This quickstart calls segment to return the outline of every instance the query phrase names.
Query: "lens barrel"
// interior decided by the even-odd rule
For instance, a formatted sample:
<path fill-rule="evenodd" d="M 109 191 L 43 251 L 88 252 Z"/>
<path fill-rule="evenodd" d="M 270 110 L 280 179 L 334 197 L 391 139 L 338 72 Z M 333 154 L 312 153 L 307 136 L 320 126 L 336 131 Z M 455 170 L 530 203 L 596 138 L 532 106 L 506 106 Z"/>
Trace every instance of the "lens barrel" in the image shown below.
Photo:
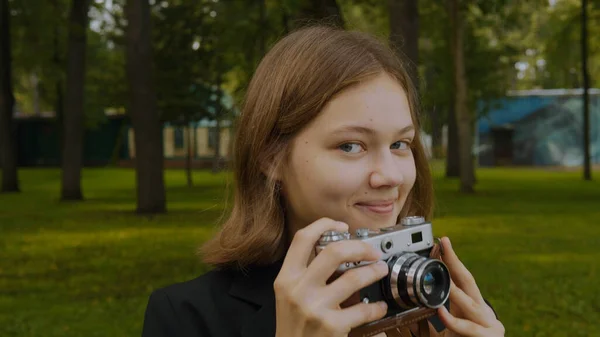
<path fill-rule="evenodd" d="M 384 290 L 389 302 L 391 300 L 404 309 L 409 309 L 418 306 L 422 306 L 432 308 L 437 308 L 442 306 L 449 296 L 450 282 L 450 277 L 448 269 L 443 262 L 436 259 L 427 258 L 411 252 L 406 252 L 395 256 L 388 260 L 388 264 L 390 268 L 390 274 L 383 286 L 389 288 Z"/>

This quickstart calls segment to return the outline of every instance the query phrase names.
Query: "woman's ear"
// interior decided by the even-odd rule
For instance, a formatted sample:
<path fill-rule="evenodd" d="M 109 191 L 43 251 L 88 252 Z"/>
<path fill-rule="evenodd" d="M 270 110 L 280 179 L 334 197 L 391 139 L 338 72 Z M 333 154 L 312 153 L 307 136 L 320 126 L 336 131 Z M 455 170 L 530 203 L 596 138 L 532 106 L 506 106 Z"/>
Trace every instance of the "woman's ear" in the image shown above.
<path fill-rule="evenodd" d="M 271 159 L 260 164 L 261 166 L 261 172 L 265 175 L 268 180 L 272 181 L 276 181 L 280 182 L 282 178 L 281 169 L 281 165 L 279 165 L 273 161 Z"/>
<path fill-rule="evenodd" d="M 281 183 L 284 179 L 284 173 L 286 166 L 287 157 L 285 149 L 280 149 L 280 151 L 267 152 L 268 154 L 263 154 L 262 158 L 259 158 L 260 164 L 260 169 L 267 179 L 271 181 L 277 181 Z"/>

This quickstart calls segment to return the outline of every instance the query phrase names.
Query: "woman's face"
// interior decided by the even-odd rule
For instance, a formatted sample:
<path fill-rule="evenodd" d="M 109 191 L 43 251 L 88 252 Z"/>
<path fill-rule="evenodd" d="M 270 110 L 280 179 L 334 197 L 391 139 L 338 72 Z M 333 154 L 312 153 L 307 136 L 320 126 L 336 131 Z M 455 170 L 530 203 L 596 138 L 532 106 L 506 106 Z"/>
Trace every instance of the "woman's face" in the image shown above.
<path fill-rule="evenodd" d="M 406 93 L 400 85 L 385 73 L 371 80 L 343 91 L 327 104 L 315 120 L 300 132 L 293 141 L 290 156 L 281 178 L 284 197 L 286 201 L 286 213 L 289 229 L 294 232 L 324 216 L 347 223 L 352 231 L 358 228 L 366 227 L 374 229 L 395 225 L 400 212 L 415 181 L 416 175 L 415 163 L 410 146 L 415 134 Z"/>

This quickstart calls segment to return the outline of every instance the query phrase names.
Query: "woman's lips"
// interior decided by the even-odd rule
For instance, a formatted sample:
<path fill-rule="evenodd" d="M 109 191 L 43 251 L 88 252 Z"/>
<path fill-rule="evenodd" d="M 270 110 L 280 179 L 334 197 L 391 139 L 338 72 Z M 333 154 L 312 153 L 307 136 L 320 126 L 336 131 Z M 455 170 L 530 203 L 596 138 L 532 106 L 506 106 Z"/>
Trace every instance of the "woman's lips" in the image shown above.
<path fill-rule="evenodd" d="M 392 213 L 394 208 L 394 202 L 392 201 L 376 201 L 378 202 L 373 202 L 357 203 L 356 206 L 364 210 L 378 214 L 381 214 L 386 215 Z"/>

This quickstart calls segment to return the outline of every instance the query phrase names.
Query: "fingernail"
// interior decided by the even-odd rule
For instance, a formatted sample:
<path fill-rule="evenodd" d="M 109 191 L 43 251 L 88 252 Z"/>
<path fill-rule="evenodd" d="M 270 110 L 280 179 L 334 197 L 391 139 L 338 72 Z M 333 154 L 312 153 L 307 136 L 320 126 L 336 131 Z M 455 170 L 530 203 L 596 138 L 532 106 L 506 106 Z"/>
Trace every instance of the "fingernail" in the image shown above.
<path fill-rule="evenodd" d="M 382 301 L 379 301 L 378 304 L 383 310 L 387 310 L 387 306 L 388 307 L 386 302 Z"/>
<path fill-rule="evenodd" d="M 375 264 L 379 267 L 377 268 L 381 268 L 381 272 L 385 274 L 383 275 L 387 275 L 389 272 L 389 268 L 386 262 L 384 261 L 379 261 Z"/>
<path fill-rule="evenodd" d="M 446 238 L 449 246 L 452 247 L 452 245 L 450 240 L 447 236 Z"/>
<path fill-rule="evenodd" d="M 371 247 L 372 253 L 374 254 L 375 258 L 374 260 L 380 260 L 382 258 L 383 254 L 379 249 L 374 249 L 376 248 Z"/>

